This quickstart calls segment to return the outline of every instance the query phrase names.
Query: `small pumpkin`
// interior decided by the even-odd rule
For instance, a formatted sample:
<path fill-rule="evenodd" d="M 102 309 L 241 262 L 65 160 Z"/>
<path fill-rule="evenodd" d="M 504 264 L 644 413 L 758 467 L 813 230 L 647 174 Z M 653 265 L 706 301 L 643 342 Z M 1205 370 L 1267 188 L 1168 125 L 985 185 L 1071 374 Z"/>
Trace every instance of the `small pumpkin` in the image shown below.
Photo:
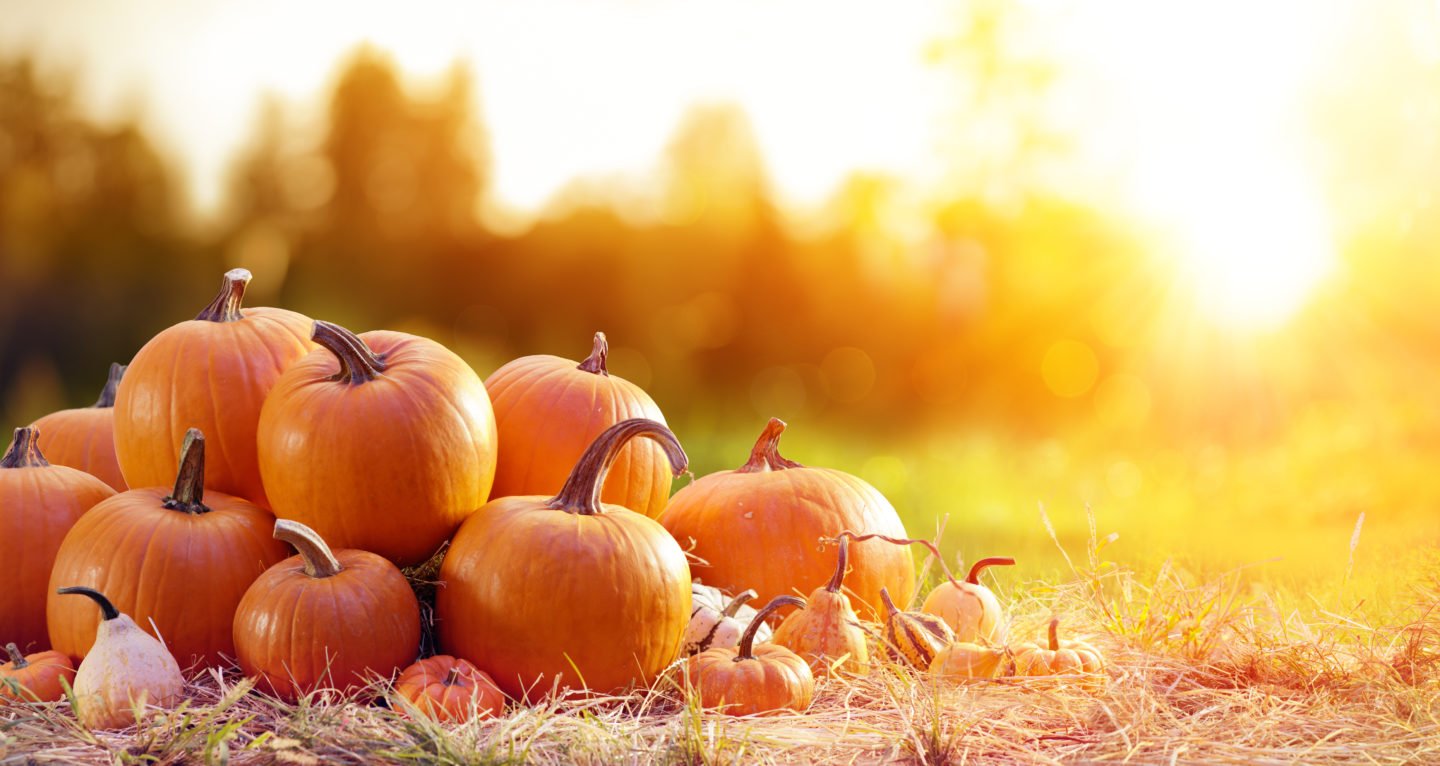
<path fill-rule="evenodd" d="M 389 560 L 364 550 L 332 550 L 314 530 L 292 521 L 280 520 L 275 522 L 273 536 L 295 547 L 299 553 L 267 569 L 246 591 L 235 612 L 233 641 L 244 674 L 256 678 L 258 687 L 288 702 L 320 688 L 336 688 L 347 694 L 368 683 L 372 675 L 390 676 L 413 661 L 418 653 L 421 630 L 419 604 L 404 575 Z"/>
<path fill-rule="evenodd" d="M 0 562 L 4 563 L 7 581 L 0 589 L 0 631 L 27 652 L 51 647 L 46 620 L 48 585 L 57 554 L 68 531 L 87 510 L 116 493 L 102 481 L 77 469 L 50 464 L 39 448 L 40 432 L 35 426 L 16 429 L 12 441 L 0 460 Z"/>
<path fill-rule="evenodd" d="M 735 648 L 721 647 L 712 648 L 689 658 L 685 666 L 685 680 L 689 687 L 698 692 L 701 707 L 732 715 L 775 714 L 785 710 L 802 712 L 808 708 L 813 698 L 815 680 L 809 664 L 806 660 L 782 645 L 772 643 L 755 646 L 757 631 L 771 613 L 784 606 L 805 607 L 805 602 L 795 596 L 778 596 L 765 605 L 746 629 Z"/>
<path fill-rule="evenodd" d="M 971 679 L 989 679 L 1006 675 L 1012 668 L 1010 653 L 1004 648 L 968 642 L 955 641 L 949 644 L 939 651 L 929 666 L 930 673 L 938 677 L 954 680 Z"/>
<path fill-rule="evenodd" d="M 212 437 L 207 488 L 269 507 L 257 457 L 256 434 L 262 402 L 283 371 L 314 347 L 308 340 L 310 320 L 298 313 L 276 308 L 242 308 L 244 293 L 253 275 L 245 269 L 234 269 L 225 273 L 219 294 L 194 320 L 184 321 L 159 332 L 136 353 L 118 387 L 113 414 L 116 456 L 127 486 L 133 487 L 163 486 L 174 477 L 179 461 L 182 436 L 189 427 L 198 428 Z"/>
<path fill-rule="evenodd" d="M 322 347 L 294 364 L 276 383 L 259 417 L 258 440 L 260 467 L 276 516 L 307 525 L 336 547 L 367 550 L 386 557 L 400 567 L 427 561 L 467 516 L 485 503 L 491 489 L 497 445 L 495 424 L 488 395 L 478 375 L 458 356 L 433 340 L 403 333 L 379 331 L 356 335 L 337 325 L 317 320 L 311 338 Z"/>
<path fill-rule="evenodd" d="M 692 587 L 692 612 L 681 646 L 680 656 L 688 657 L 711 648 L 732 648 L 736 646 L 747 627 L 755 618 L 756 610 L 746 604 L 757 596 L 754 590 L 748 590 L 736 595 L 719 608 L 703 603 L 694 597 Z M 764 642 L 770 639 L 772 632 L 767 623 L 758 627 L 755 638 L 756 642 Z"/>
<path fill-rule="evenodd" d="M 953 632 L 945 622 L 934 615 L 900 610 L 890 598 L 887 590 L 882 588 L 881 593 L 887 612 L 884 624 L 884 638 L 891 656 L 919 670 L 928 669 L 937 654 L 955 639 Z"/>
<path fill-rule="evenodd" d="M 778 445 L 786 423 L 772 418 L 755 444 L 749 460 L 737 470 L 709 474 L 678 491 L 659 520 L 681 544 L 703 563 L 692 564 L 692 576 L 733 593 L 753 586 L 761 600 L 808 589 L 828 576 L 834 562 L 814 545 L 817 538 L 833 538 L 845 530 L 905 537 L 905 529 L 893 507 L 876 489 L 857 477 L 831 469 L 807 467 L 779 455 Z M 875 542 L 850 549 L 852 569 L 848 581 L 858 611 L 869 620 L 881 614 L 880 587 L 887 587 L 898 600 L 908 603 L 914 592 L 914 564 L 908 551 Z"/>
<path fill-rule="evenodd" d="M 217 491 L 205 492 L 208 440 L 198 429 L 189 429 L 184 438 L 180 465 L 172 487 L 135 488 L 98 503 L 73 526 L 58 550 L 50 577 L 51 588 L 78 584 L 112 595 L 114 604 L 163 641 L 183 666 L 226 667 L 236 652 L 231 636 L 235 611 L 248 586 L 270 566 L 286 558 L 286 546 L 267 536 L 274 520 L 268 511 L 246 500 Z M 49 632 L 55 648 L 78 660 L 91 650 L 100 617 L 88 603 L 51 593 L 47 609 Z"/>
<path fill-rule="evenodd" d="M 33 424 L 41 431 L 40 448 L 52 463 L 72 467 L 95 476 L 120 493 L 128 489 L 120 470 L 114 444 L 114 406 L 117 387 L 126 369 L 126 365 L 111 363 L 107 382 L 95 404 L 89 407 L 61 410 L 41 417 Z"/>
<path fill-rule="evenodd" d="M 1059 617 L 1053 617 L 1048 626 L 1048 644 L 1043 646 L 1035 643 L 1026 643 L 1014 648 L 1015 676 L 1042 676 L 1072 674 L 1097 674 L 1103 672 L 1105 665 L 1103 657 L 1099 650 L 1085 642 L 1072 640 L 1060 640 L 1058 636 Z"/>
<path fill-rule="evenodd" d="M 395 694 L 408 702 L 421 712 L 441 722 L 458 722 L 491 716 L 503 710 L 505 697 L 493 680 L 469 661 L 446 655 L 437 655 L 414 663 L 402 671 L 394 686 Z"/>
<path fill-rule="evenodd" d="M 184 683 L 177 661 L 161 642 L 141 629 L 130 616 L 120 613 L 104 595 L 90 587 L 61 587 L 57 592 L 62 595 L 82 595 L 91 599 L 100 608 L 103 618 L 97 627 L 92 649 L 78 667 L 72 687 L 81 724 L 91 729 L 109 729 L 122 728 L 136 722 L 135 709 L 151 705 L 162 708 L 171 707 L 182 698 Z"/>
<path fill-rule="evenodd" d="M 624 419 L 643 418 L 665 424 L 660 408 L 643 389 L 607 370 L 609 345 L 604 332 L 595 333 L 591 355 L 581 362 L 550 355 L 525 356 L 501 366 L 484 381 L 494 404 L 500 444 L 492 497 L 547 494 L 562 484 L 579 457 L 601 432 Z M 672 479 L 664 451 L 652 443 L 634 442 L 626 446 L 616 458 L 604 484 L 601 502 L 621 506 L 653 518 L 659 516 L 670 496 Z"/>
<path fill-rule="evenodd" d="M 841 537 L 834 572 L 828 583 L 813 590 L 804 609 L 790 613 L 775 630 L 771 642 L 785 646 L 807 660 L 815 674 L 866 673 L 870 667 L 867 636 L 849 599 L 842 590 L 848 564 L 850 543 L 849 538 Z"/>
<path fill-rule="evenodd" d="M 630 418 L 606 429 L 587 449 L 556 496 L 503 497 L 486 504 L 460 527 L 442 563 L 436 609 L 440 646 L 450 653 L 472 659 L 513 699 L 545 695 L 553 688 L 583 687 L 606 694 L 636 684 L 648 684 L 676 658 L 691 609 L 691 579 L 684 551 L 655 520 L 620 506 L 603 503 L 601 491 L 610 466 L 628 441 L 641 436 L 660 442 L 677 474 L 689 461 L 672 432 L 657 421 Z"/>
<path fill-rule="evenodd" d="M 946 581 L 935 587 L 926 598 L 922 606 L 922 611 L 939 617 L 954 631 L 957 641 L 983 641 L 999 644 L 1006 640 L 1003 609 L 993 592 L 979 582 L 979 574 L 988 567 L 1000 565 L 1015 565 L 1015 559 L 1007 557 L 993 557 L 976 560 L 963 582 Z"/>
<path fill-rule="evenodd" d="M 29 655 L 22 654 L 17 645 L 11 641 L 3 647 L 11 660 L 0 666 L 0 701 L 7 699 L 20 701 L 51 702 L 58 701 L 64 697 L 64 683 L 73 683 L 75 668 L 69 657 L 52 649 Z"/>

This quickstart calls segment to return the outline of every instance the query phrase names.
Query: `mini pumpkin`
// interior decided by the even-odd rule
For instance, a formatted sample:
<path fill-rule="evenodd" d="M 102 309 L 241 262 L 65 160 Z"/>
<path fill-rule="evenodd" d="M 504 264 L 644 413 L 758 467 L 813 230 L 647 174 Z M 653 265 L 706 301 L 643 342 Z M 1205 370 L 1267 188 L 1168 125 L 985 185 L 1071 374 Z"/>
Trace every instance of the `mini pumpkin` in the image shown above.
<path fill-rule="evenodd" d="M 22 701 L 47 702 L 59 701 L 64 695 L 64 683 L 73 683 L 75 668 L 69 657 L 52 649 L 29 655 L 22 654 L 16 644 L 12 642 L 3 647 L 11 660 L 0 666 L 0 701 L 7 699 Z"/>
<path fill-rule="evenodd" d="M 815 674 L 865 674 L 869 668 L 869 654 L 867 636 L 847 595 L 842 591 L 849 558 L 850 539 L 842 537 L 839 543 L 834 572 L 828 583 L 813 590 L 804 609 L 793 612 L 775 629 L 772 642 L 785 646 L 807 660 Z"/>
<path fill-rule="evenodd" d="M 111 363 L 107 382 L 95 404 L 89 407 L 62 410 L 40 417 L 34 424 L 40 431 L 40 448 L 52 463 L 72 467 L 97 477 L 117 491 L 123 492 L 128 489 L 120 470 L 114 444 L 114 406 L 117 387 L 126 369 L 125 365 Z"/>
<path fill-rule="evenodd" d="M 926 598 L 921 611 L 940 617 L 954 632 L 958 641 L 984 641 L 997 644 L 1005 641 L 1005 629 L 1003 609 L 993 592 L 979 582 L 979 574 L 988 567 L 1000 565 L 1015 565 L 1015 559 L 1007 557 L 992 557 L 975 561 L 963 582 L 950 580 L 937 585 Z"/>
<path fill-rule="evenodd" d="M 688 658 L 685 667 L 685 679 L 690 688 L 698 692 L 701 707 L 734 715 L 771 715 L 786 710 L 802 712 L 810 706 L 814 691 L 814 678 L 808 661 L 781 645 L 773 643 L 755 646 L 757 630 L 771 613 L 784 606 L 805 607 L 805 602 L 795 596 L 777 596 L 761 609 L 742 635 L 736 648 L 715 647 Z"/>
<path fill-rule="evenodd" d="M 1082 641 L 1060 640 L 1058 636 L 1059 617 L 1053 617 L 1048 626 L 1048 644 L 1043 646 L 1035 643 L 1026 643 L 1014 648 L 1015 676 L 1042 676 L 1072 674 L 1097 674 L 1103 672 L 1105 665 L 1103 656 L 1096 648 Z"/>
<path fill-rule="evenodd" d="M 90 729 L 109 729 L 122 728 L 136 722 L 135 710 L 151 705 L 163 708 L 173 706 L 183 695 L 184 680 L 176 660 L 163 644 L 140 628 L 129 615 L 120 613 L 104 595 L 94 589 L 76 586 L 58 589 L 61 595 L 82 595 L 92 600 L 100 609 L 103 618 L 96 630 L 92 648 L 77 668 L 73 688 L 80 723 Z"/>
<path fill-rule="evenodd" d="M 884 624 L 884 636 L 888 650 L 892 657 L 920 670 L 928 669 L 937 654 L 954 640 L 954 634 L 946 623 L 936 616 L 919 612 L 901 611 L 890 598 L 887 590 L 882 588 L 881 593 L 887 612 Z"/>
<path fill-rule="evenodd" d="M 995 647 L 976 643 L 955 641 L 949 644 L 938 652 L 929 667 L 930 673 L 938 677 L 954 680 L 973 679 L 988 679 L 1007 675 L 1013 668 L 1010 654 L 1004 647 Z"/>
<path fill-rule="evenodd" d="M 437 655 L 414 663 L 402 671 L 394 686 L 395 694 L 408 702 L 422 713 L 442 722 L 456 722 L 491 716 L 503 710 L 505 699 L 504 695 L 489 676 L 468 661 L 445 655 Z"/>
<path fill-rule="evenodd" d="M 756 610 L 746 604 L 756 596 L 755 590 L 748 590 L 736 595 L 719 608 L 705 603 L 694 597 L 692 587 L 692 613 L 683 639 L 680 653 L 682 657 L 687 657 L 712 648 L 732 648 L 736 646 L 747 627 L 755 618 Z M 766 623 L 758 627 L 755 638 L 756 642 L 765 642 L 771 637 L 772 631 Z"/>

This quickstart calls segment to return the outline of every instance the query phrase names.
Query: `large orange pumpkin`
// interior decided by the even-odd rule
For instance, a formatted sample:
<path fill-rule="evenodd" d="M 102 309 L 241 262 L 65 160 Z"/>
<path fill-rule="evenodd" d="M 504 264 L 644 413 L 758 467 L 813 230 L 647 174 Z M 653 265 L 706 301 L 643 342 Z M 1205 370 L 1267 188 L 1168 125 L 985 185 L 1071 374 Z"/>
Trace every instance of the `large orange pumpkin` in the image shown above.
<path fill-rule="evenodd" d="M 781 594 L 801 593 L 828 579 L 835 565 L 831 553 L 817 543 L 820 538 L 832 538 L 847 530 L 905 538 L 905 530 L 894 508 L 876 489 L 858 477 L 832 469 L 805 467 L 778 454 L 778 443 L 786 423 L 772 417 L 755 446 L 748 462 L 738 469 L 710 474 L 677 492 L 659 520 L 682 545 L 704 563 L 692 564 L 693 577 L 731 592 L 753 587 L 765 602 Z M 845 581 L 860 617 L 875 620 L 883 613 L 880 589 L 885 586 L 899 603 L 908 603 L 914 591 L 914 565 L 909 552 L 879 540 L 850 547 L 851 570 Z"/>
<path fill-rule="evenodd" d="M 125 365 L 115 363 L 110 366 L 108 380 L 96 403 L 90 407 L 61 410 L 42 417 L 33 424 L 41 431 L 40 447 L 51 463 L 76 468 L 99 478 L 117 491 L 125 491 L 127 487 L 120 470 L 114 446 L 113 411 L 117 387 L 126 369 Z"/>
<path fill-rule="evenodd" d="M 403 574 L 389 561 L 365 550 L 333 550 L 312 530 L 295 522 L 283 520 L 275 522 L 273 535 L 295 547 L 300 553 L 270 568 L 249 588 L 235 613 L 233 629 L 238 660 L 245 675 L 257 678 L 258 687 L 290 702 L 317 689 L 333 688 L 349 694 L 377 676 L 390 677 L 417 658 L 420 639 L 419 603 Z"/>
<path fill-rule="evenodd" d="M 494 404 L 500 448 L 492 497 L 547 494 L 562 484 L 578 458 L 603 430 L 628 418 L 644 418 L 665 424 L 663 413 L 646 392 L 631 382 L 607 372 L 608 343 L 604 333 L 595 333 L 592 354 L 581 363 L 551 355 L 529 355 L 503 365 L 484 382 Z M 653 443 L 638 440 L 626 446 L 617 457 L 605 483 L 602 502 L 618 505 L 654 518 L 661 513 L 670 495 L 672 480 L 663 450 Z"/>
<path fill-rule="evenodd" d="M 261 413 L 258 437 L 261 470 L 277 517 L 302 522 L 337 547 L 363 549 L 379 554 L 402 567 L 426 561 L 468 516 L 487 501 L 494 471 L 497 437 L 490 402 L 481 380 L 461 358 L 430 339 L 397 332 L 377 331 L 358 336 L 332 323 L 314 322 L 313 339 L 323 347 L 294 364 L 276 384 Z"/>
<path fill-rule="evenodd" d="M 60 547 L 50 579 L 48 614 L 49 633 L 56 649 L 78 660 L 90 652 L 101 616 L 92 604 L 55 593 L 60 586 L 84 586 L 109 594 L 115 607 L 132 616 L 143 629 L 163 640 L 182 668 L 196 663 L 221 668 L 236 654 L 231 634 L 235 610 L 250 584 L 272 565 L 286 558 L 286 547 L 268 536 L 274 520 L 269 512 L 247 500 L 204 489 L 207 440 L 194 428 L 184 438 L 181 463 L 172 489 L 157 487 L 134 489 L 102 501 L 76 523 Z"/>
<path fill-rule="evenodd" d="M 650 681 L 676 657 L 691 609 L 691 580 L 684 552 L 656 521 L 623 507 L 601 503 L 601 490 L 608 468 L 627 441 L 642 435 L 660 442 L 677 474 L 687 465 L 687 458 L 672 433 L 658 422 L 632 418 L 608 428 L 583 454 L 557 496 L 506 497 L 491 501 L 462 524 L 442 564 L 437 601 L 437 625 L 441 646 L 450 653 L 473 661 L 513 698 L 543 696 L 553 687 L 581 687 L 607 693 Z"/>
<path fill-rule="evenodd" d="M 177 324 L 157 334 L 137 352 L 118 388 L 114 411 L 115 447 L 119 464 L 128 487 L 166 486 L 176 474 L 182 437 L 187 428 L 198 428 L 211 436 L 206 487 L 269 507 L 256 456 L 256 429 L 265 396 L 284 370 L 313 347 L 307 339 L 311 320 L 299 314 L 276 308 L 240 308 L 251 273 L 243 269 L 227 271 L 219 295 L 196 319 Z"/>
<path fill-rule="evenodd" d="M 76 469 L 50 464 L 39 450 L 39 431 L 34 426 L 16 429 L 12 443 L 0 459 L 0 557 L 7 579 L 4 587 L 0 587 L 0 636 L 13 641 L 28 652 L 51 647 L 46 624 L 46 606 L 50 573 L 65 535 L 80 517 L 94 505 L 115 494 L 114 490 L 97 478 Z"/>

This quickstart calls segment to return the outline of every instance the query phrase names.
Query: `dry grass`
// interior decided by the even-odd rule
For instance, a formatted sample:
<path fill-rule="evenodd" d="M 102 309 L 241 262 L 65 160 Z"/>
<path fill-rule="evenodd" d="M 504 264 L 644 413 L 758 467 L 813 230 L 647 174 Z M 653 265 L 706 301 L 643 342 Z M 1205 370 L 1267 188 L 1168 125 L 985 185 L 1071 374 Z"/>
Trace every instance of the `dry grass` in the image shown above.
<path fill-rule="evenodd" d="M 898 666 L 882 664 L 865 678 L 824 682 L 807 714 L 737 719 L 701 712 L 667 680 L 627 696 L 556 700 L 531 708 L 514 707 L 502 718 L 448 727 L 410 719 L 384 703 L 316 695 L 298 705 L 286 705 L 253 692 L 236 671 L 208 672 L 194 679 L 188 704 L 127 731 L 90 733 L 78 728 L 67 704 L 0 709 L 0 764 L 59 763 L 393 763 L 404 764 L 617 763 L 714 764 L 865 763 L 971 764 L 1084 762 L 1290 764 L 1440 762 L 1440 582 L 1433 577 L 1414 588 L 1414 603 L 1396 609 L 1396 625 L 1372 626 L 1354 615 L 1282 609 L 1265 593 L 1244 596 L 1243 571 L 1197 585 L 1163 564 L 1145 580 L 1103 559 L 1107 541 L 1092 534 L 1086 557 L 1070 557 L 1075 577 L 1062 585 L 1030 584 L 1011 594 L 1014 638 L 1033 636 L 1053 613 L 1063 614 L 1068 633 L 1087 636 L 1109 653 L 1109 678 L 1098 688 L 1079 679 L 1002 680 L 967 684 L 938 683 Z"/>

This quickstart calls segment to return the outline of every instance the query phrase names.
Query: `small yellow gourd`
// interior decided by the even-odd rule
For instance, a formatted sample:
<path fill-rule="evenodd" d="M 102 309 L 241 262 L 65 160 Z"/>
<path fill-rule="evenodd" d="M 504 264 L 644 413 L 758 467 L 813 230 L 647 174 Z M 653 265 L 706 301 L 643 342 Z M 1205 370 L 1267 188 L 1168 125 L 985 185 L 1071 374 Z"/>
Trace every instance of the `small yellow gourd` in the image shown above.
<path fill-rule="evenodd" d="M 923 612 L 938 616 L 954 631 L 956 640 L 968 642 L 983 641 L 999 644 L 1005 641 L 1004 618 L 1001 605 L 992 591 L 979 583 L 978 577 L 983 570 L 991 566 L 1015 564 L 1015 559 L 1006 557 L 992 557 L 979 560 L 972 566 L 966 578 L 960 582 L 949 580 L 940 584 L 929 593 L 921 608 Z"/>
<path fill-rule="evenodd" d="M 815 674 L 834 673 L 865 674 L 869 669 L 869 654 L 866 635 L 848 596 L 841 590 L 848 563 L 849 538 L 841 536 L 839 544 L 836 569 L 829 583 L 816 588 L 810 595 L 804 608 L 789 615 L 775 631 L 772 640 L 806 659 Z"/>
<path fill-rule="evenodd" d="M 77 586 L 58 589 L 59 594 L 78 594 L 92 599 L 101 608 L 103 619 L 97 628 L 95 642 L 77 670 L 73 686 L 78 708 L 77 715 L 82 725 L 92 729 L 122 728 L 136 722 L 135 710 L 146 706 L 171 707 L 181 698 L 184 682 L 177 661 L 161 642 L 144 631 L 127 615 L 120 613 L 104 595 L 90 588 Z"/>

